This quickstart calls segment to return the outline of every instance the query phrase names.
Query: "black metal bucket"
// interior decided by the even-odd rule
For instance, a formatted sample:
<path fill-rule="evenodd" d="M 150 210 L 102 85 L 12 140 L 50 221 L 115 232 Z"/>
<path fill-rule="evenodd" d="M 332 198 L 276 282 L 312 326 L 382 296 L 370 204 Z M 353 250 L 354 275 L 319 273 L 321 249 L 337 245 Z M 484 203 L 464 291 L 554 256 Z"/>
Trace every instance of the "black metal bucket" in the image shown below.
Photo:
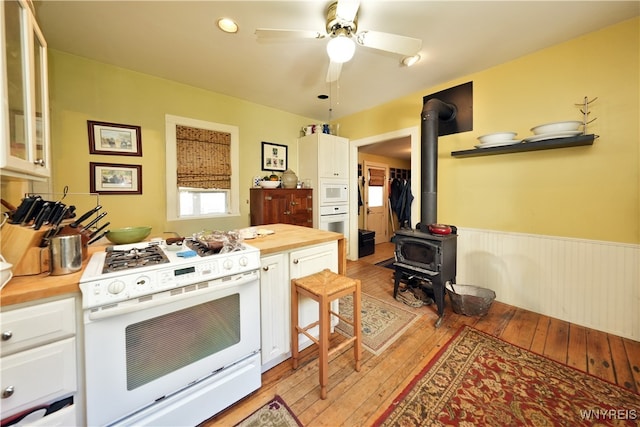
<path fill-rule="evenodd" d="M 446 291 L 451 301 L 454 313 L 470 316 L 485 316 L 496 296 L 495 292 L 489 289 L 470 285 L 453 284 L 447 283 L 446 287 Z"/>

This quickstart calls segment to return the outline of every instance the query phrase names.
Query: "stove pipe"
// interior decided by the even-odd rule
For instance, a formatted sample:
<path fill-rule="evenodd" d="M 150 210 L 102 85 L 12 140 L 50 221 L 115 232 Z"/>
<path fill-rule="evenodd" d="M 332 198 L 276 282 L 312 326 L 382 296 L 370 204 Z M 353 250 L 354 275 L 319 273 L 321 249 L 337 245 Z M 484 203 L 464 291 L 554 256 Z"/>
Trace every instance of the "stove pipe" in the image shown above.
<path fill-rule="evenodd" d="M 438 128 L 439 120 L 450 120 L 455 118 L 456 110 L 455 105 L 446 103 L 436 98 L 430 98 L 423 106 L 421 117 L 421 173 L 422 177 L 421 182 L 421 220 L 418 227 L 421 232 L 428 232 L 428 225 L 437 223 L 437 177 L 438 155 Z"/>

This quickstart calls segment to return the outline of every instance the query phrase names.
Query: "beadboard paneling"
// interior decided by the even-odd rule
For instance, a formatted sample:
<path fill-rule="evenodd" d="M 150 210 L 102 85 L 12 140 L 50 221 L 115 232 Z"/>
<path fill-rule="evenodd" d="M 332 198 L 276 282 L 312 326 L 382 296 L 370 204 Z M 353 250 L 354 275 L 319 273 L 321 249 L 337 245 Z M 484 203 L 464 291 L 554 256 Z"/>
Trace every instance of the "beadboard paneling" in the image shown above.
<path fill-rule="evenodd" d="M 640 341 L 640 245 L 557 237 L 474 229 L 459 228 L 457 282 L 490 288 L 496 292 L 498 301 L 595 329 Z"/>

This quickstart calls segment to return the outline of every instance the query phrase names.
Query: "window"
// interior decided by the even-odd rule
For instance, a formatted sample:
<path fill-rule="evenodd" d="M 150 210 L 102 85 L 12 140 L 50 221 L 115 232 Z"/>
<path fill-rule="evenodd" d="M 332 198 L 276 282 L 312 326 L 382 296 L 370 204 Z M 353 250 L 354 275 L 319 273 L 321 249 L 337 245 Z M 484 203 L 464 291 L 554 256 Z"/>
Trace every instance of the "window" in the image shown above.
<path fill-rule="evenodd" d="M 195 219 L 239 215 L 239 189 L 238 168 L 239 132 L 238 127 L 198 120 L 168 115 L 166 119 L 166 166 L 167 220 Z"/>

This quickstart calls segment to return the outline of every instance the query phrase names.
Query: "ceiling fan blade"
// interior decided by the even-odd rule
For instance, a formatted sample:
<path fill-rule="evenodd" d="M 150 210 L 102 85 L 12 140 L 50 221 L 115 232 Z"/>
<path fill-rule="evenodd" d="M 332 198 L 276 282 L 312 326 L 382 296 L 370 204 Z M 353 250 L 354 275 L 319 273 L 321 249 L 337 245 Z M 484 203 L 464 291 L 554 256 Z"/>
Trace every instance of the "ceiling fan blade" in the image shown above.
<path fill-rule="evenodd" d="M 255 30 L 255 35 L 260 39 L 305 39 L 314 38 L 321 39 L 325 37 L 326 35 L 316 31 L 300 30 L 274 29 L 260 28 Z"/>
<path fill-rule="evenodd" d="M 356 16 L 360 4 L 360 0 L 338 0 L 337 4 L 336 15 L 341 19 L 348 22 L 353 22 Z"/>
<path fill-rule="evenodd" d="M 326 80 L 326 82 L 330 83 L 338 80 L 341 72 L 342 64 L 343 63 L 339 63 L 331 61 L 329 64 Z"/>
<path fill-rule="evenodd" d="M 367 30 L 358 33 L 355 38 L 358 44 L 370 48 L 382 50 L 407 56 L 416 55 L 422 47 L 422 41 L 419 39 L 403 36 L 393 34 Z"/>

